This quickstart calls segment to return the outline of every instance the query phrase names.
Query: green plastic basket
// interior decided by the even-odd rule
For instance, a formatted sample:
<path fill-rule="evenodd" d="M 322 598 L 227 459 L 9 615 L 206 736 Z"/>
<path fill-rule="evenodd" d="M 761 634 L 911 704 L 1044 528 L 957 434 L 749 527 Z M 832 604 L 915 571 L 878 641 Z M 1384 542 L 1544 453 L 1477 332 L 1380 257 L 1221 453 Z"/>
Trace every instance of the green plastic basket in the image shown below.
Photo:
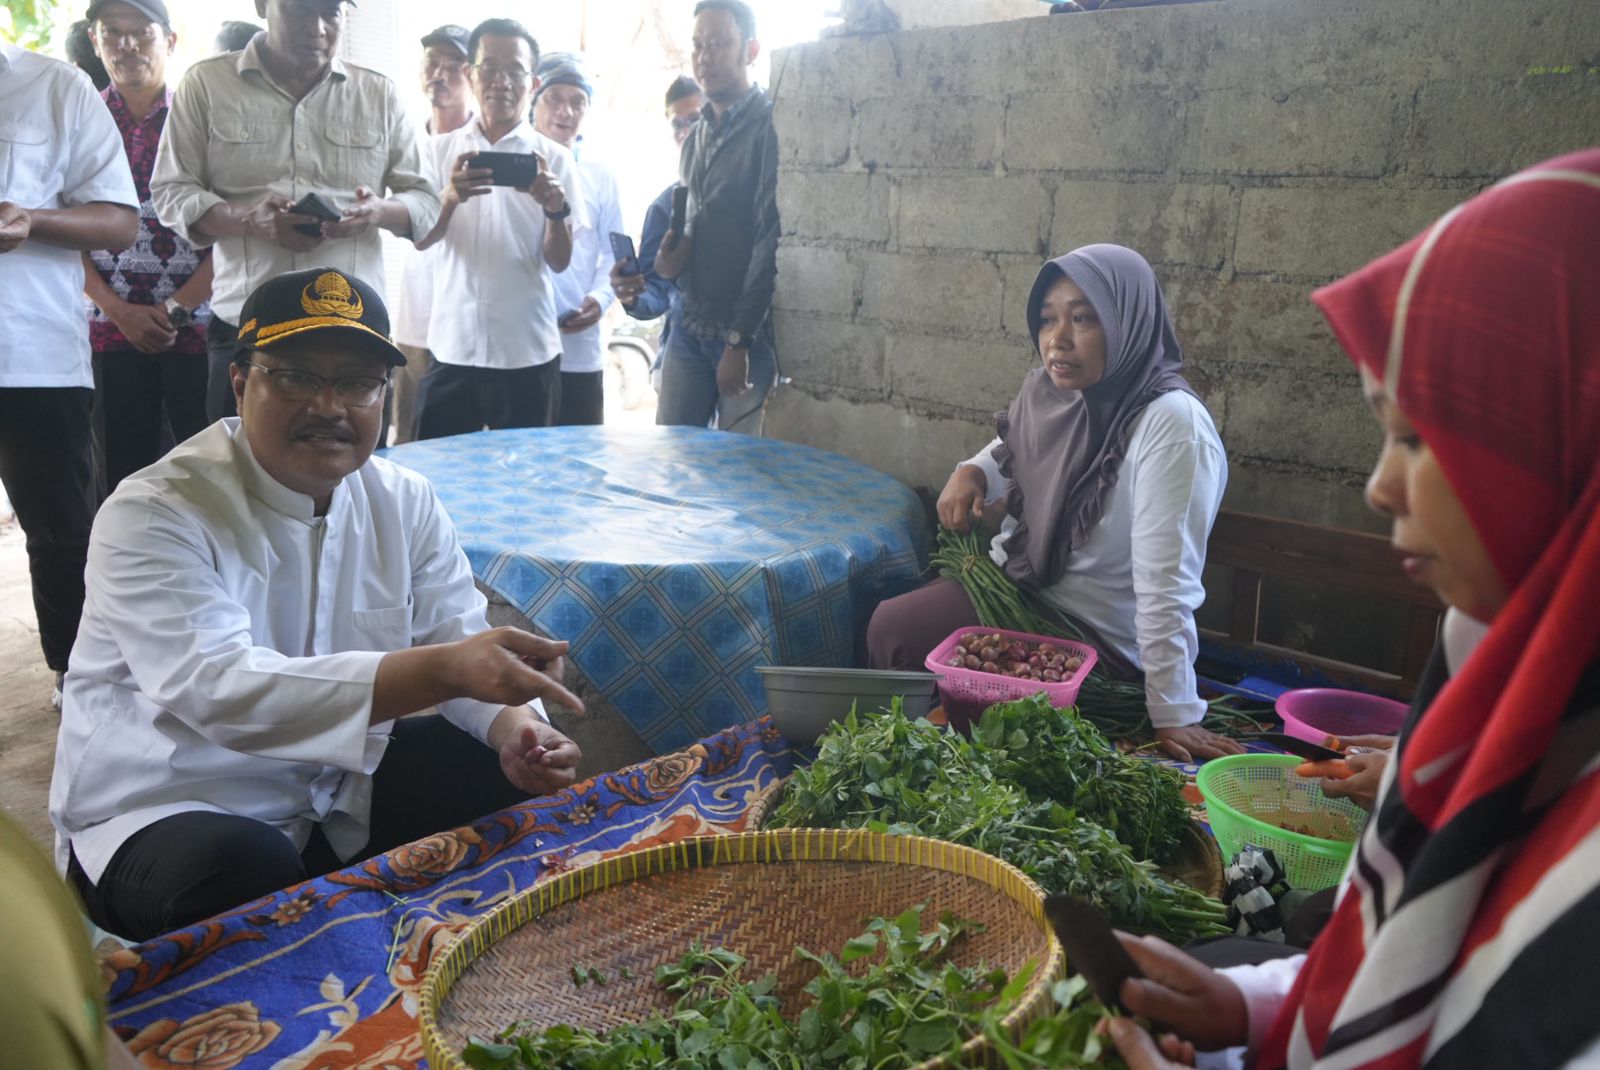
<path fill-rule="evenodd" d="M 1291 887 L 1311 891 L 1331 887 L 1339 882 L 1368 814 L 1350 800 L 1327 798 L 1321 791 L 1319 779 L 1298 777 L 1293 772 L 1302 759 L 1284 755 L 1242 754 L 1211 760 L 1200 767 L 1195 783 L 1207 805 L 1208 819 L 1226 861 L 1247 845 L 1271 849 L 1286 872 Z"/>

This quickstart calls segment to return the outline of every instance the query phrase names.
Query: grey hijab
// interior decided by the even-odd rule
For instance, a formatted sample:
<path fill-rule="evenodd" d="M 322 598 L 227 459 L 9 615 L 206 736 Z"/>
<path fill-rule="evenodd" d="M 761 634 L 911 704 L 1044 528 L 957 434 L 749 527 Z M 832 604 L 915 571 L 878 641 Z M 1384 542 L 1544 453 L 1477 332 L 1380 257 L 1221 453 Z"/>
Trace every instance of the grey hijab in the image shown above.
<path fill-rule="evenodd" d="M 1041 365 L 1030 371 L 1010 408 L 995 415 L 1001 444 L 996 453 L 1001 472 L 1013 482 L 1007 509 L 1018 522 L 1005 544 L 1007 573 L 1019 583 L 1038 588 L 1050 586 L 1064 574 L 1070 555 L 1098 522 L 1117 479 L 1132 428 L 1147 404 L 1172 389 L 1195 393 L 1182 374 L 1182 356 L 1159 283 L 1147 261 L 1137 252 L 1117 245 L 1099 244 L 1080 248 L 1041 267 L 1027 305 L 1029 332 L 1037 352 L 1042 300 L 1051 286 L 1064 275 L 1082 289 L 1102 323 L 1106 344 L 1105 376 L 1086 391 L 1058 389 Z"/>

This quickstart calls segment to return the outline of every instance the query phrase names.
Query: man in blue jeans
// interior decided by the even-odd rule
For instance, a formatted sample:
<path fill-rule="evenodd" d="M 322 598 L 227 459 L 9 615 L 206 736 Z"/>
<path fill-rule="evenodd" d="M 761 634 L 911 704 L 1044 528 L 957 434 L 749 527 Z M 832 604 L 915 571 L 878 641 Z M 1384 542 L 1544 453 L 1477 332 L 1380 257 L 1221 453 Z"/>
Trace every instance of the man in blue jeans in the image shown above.
<path fill-rule="evenodd" d="M 680 174 L 689 191 L 685 234 L 668 231 L 654 264 L 659 276 L 675 280 L 684 297 L 669 317 L 670 338 L 664 358 L 657 422 L 662 425 L 705 426 L 714 414 L 721 429 L 760 434 L 764 403 L 778 375 L 770 315 L 775 279 L 779 223 L 776 201 L 777 142 L 768 95 L 750 81 L 749 67 L 759 53 L 754 16 L 743 0 L 702 0 L 696 7 L 692 63 L 707 102 L 681 153 Z"/>

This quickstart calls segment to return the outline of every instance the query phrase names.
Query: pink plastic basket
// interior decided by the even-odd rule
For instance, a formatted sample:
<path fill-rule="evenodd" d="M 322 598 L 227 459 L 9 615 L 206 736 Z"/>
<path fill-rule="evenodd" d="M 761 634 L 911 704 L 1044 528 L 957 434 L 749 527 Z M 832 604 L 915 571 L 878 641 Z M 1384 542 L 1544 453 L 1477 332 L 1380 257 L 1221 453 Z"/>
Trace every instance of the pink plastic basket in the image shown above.
<path fill-rule="evenodd" d="M 1019 699 L 1044 691 L 1054 707 L 1062 708 L 1074 705 L 1083 682 L 1098 659 L 1097 651 L 1089 645 L 1053 637 L 978 626 L 967 626 L 954 632 L 928 655 L 924 663 L 930 671 L 942 675 L 940 690 L 946 701 L 980 702 L 986 705 Z M 1083 657 L 1083 664 L 1068 678 L 1058 683 L 1027 680 L 963 668 L 952 667 L 944 663 L 954 651 L 961 637 L 972 632 L 992 634 L 1033 643 L 1049 643 L 1063 650 Z"/>
<path fill-rule="evenodd" d="M 1326 688 L 1309 688 L 1286 691 L 1276 699 L 1275 710 L 1283 720 L 1286 734 L 1319 744 L 1327 737 L 1369 734 L 1396 735 L 1404 722 L 1409 709 L 1404 703 L 1363 692 Z"/>

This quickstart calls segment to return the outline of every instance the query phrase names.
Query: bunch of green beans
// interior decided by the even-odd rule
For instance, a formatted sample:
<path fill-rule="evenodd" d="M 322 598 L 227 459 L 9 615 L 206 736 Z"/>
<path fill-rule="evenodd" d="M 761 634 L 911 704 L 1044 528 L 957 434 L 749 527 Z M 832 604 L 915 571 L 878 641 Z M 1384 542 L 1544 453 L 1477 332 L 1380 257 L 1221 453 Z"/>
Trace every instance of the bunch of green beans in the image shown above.
<path fill-rule="evenodd" d="M 938 547 L 929 564 L 944 578 L 960 581 L 985 627 L 1025 632 L 1093 645 L 1075 622 L 1014 582 L 990 556 L 986 545 L 976 532 L 960 533 L 942 527 L 938 534 Z M 1078 712 L 1113 740 L 1150 739 L 1153 735 L 1142 680 L 1126 681 L 1111 678 L 1100 660 L 1085 679 L 1078 695 Z M 1205 727 L 1224 735 L 1236 736 L 1265 731 L 1268 708 L 1230 694 L 1209 701 Z"/>

